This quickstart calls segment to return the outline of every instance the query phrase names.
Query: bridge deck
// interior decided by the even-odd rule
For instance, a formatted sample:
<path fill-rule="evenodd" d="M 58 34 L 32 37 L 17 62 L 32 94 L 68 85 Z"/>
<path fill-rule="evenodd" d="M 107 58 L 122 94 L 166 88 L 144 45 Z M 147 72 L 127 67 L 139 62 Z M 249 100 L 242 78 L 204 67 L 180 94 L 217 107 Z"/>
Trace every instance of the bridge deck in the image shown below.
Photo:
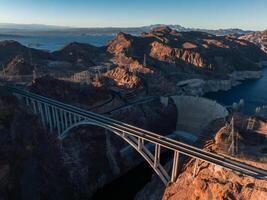
<path fill-rule="evenodd" d="M 71 113 L 81 116 L 98 124 L 112 129 L 119 132 L 135 137 L 144 141 L 150 142 L 154 144 L 158 147 L 163 147 L 172 151 L 181 153 L 188 156 L 219 166 L 226 169 L 235 171 L 236 172 L 258 178 L 267 179 L 267 171 L 260 169 L 238 161 L 210 152 L 198 148 L 191 145 L 168 138 L 154 133 L 131 125 L 125 123 L 120 121 L 109 118 L 105 116 L 88 111 L 82 109 L 77 107 L 60 102 L 55 100 L 32 93 L 24 90 L 19 89 L 15 87 L 6 86 L 12 93 L 16 94 L 25 98 L 33 99 L 38 102 L 42 103 L 46 105 L 53 106 L 57 108 L 65 111 Z"/>

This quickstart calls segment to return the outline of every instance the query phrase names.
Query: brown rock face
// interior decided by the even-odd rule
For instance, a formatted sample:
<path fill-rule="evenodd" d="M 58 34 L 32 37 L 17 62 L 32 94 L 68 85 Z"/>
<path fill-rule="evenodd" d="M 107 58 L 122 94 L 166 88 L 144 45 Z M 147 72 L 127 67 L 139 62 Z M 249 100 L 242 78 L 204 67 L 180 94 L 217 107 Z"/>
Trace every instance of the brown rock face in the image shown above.
<path fill-rule="evenodd" d="M 132 62 L 136 61 L 141 65 L 143 64 L 144 56 L 145 54 L 147 57 L 147 64 L 148 68 L 152 69 L 162 70 L 162 68 L 169 69 L 174 66 L 176 67 L 176 71 L 183 70 L 185 67 L 195 69 L 201 68 L 217 72 L 230 72 L 236 70 L 257 70 L 259 69 L 256 63 L 262 59 L 266 58 L 266 55 L 254 44 L 228 36 L 216 36 L 200 32 L 178 32 L 167 27 L 154 28 L 150 33 L 142 33 L 140 37 L 132 36 L 128 34 L 119 33 L 116 38 L 107 44 L 107 51 L 113 55 L 113 59 L 117 64 L 124 65 L 130 65 L 129 60 Z M 220 58 L 220 62 L 218 62 L 218 58 Z"/>
<path fill-rule="evenodd" d="M 267 191 L 266 189 L 267 185 L 266 181 L 262 180 L 252 179 L 254 178 L 240 176 L 228 171 L 218 167 L 213 166 L 209 164 L 201 163 L 197 176 L 193 178 L 192 173 L 194 169 L 194 164 L 190 165 L 178 178 L 177 182 L 169 186 L 165 191 L 164 195 L 162 199 L 165 200 L 191 200 L 222 199 L 239 199 L 250 200 L 267 199 Z"/>
<path fill-rule="evenodd" d="M 120 86 L 127 88 L 134 88 L 138 86 L 140 79 L 135 75 L 131 73 L 126 69 L 121 67 L 118 67 L 110 71 L 108 71 L 105 75 L 105 77 L 110 78 L 108 79 L 115 83 L 115 85 Z"/>
<path fill-rule="evenodd" d="M 107 50 L 108 52 L 116 55 L 117 54 L 125 53 L 124 51 L 128 48 L 130 48 L 134 37 L 128 34 L 126 34 L 121 32 L 119 33 L 118 33 L 116 37 L 116 41 L 109 41 Z"/>
<path fill-rule="evenodd" d="M 267 30 L 264 30 L 266 31 L 251 33 L 252 34 L 247 34 L 240 37 L 238 38 L 240 39 L 249 41 L 254 43 L 260 47 L 266 54 L 267 52 Z"/>
<path fill-rule="evenodd" d="M 154 42 L 150 45 L 152 46 L 150 54 L 151 57 L 156 58 L 161 61 L 175 64 L 176 60 L 179 59 L 185 62 L 193 65 L 197 67 L 203 67 L 207 64 L 205 64 L 203 59 L 199 53 L 197 52 L 191 52 L 188 50 L 187 50 L 189 45 L 187 44 L 186 48 L 180 49 L 174 49 L 168 46 L 158 42 Z"/>
<path fill-rule="evenodd" d="M 192 159 L 190 163 L 186 166 L 184 170 L 180 175 L 175 183 L 167 187 L 162 200 L 185 200 L 227 199 L 250 200 L 267 199 L 267 181 L 263 179 L 259 179 L 243 175 L 241 175 L 229 170 L 203 162 L 200 163 L 195 177 L 193 177 L 194 165 L 195 160 Z M 266 145 L 264 145 L 264 139 L 265 135 L 260 132 L 248 132 L 241 128 L 243 124 L 243 119 L 246 123 L 247 119 L 236 115 L 235 118 L 235 129 L 238 130 L 238 149 L 239 153 L 231 158 L 265 170 L 267 169 L 266 156 L 262 151 Z M 221 128 L 216 134 L 214 140 L 215 143 L 205 149 L 229 158 L 229 151 L 230 143 L 228 139 L 229 135 L 226 133 L 225 128 Z M 258 131 L 262 127 L 258 127 Z"/>

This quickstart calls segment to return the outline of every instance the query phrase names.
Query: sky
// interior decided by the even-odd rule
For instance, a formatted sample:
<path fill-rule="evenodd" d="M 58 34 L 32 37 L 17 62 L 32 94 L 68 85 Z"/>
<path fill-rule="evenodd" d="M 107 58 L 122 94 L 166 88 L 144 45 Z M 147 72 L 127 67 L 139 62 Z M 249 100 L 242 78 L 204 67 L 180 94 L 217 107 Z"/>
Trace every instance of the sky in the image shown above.
<path fill-rule="evenodd" d="M 131 27 L 155 24 L 179 24 L 186 27 L 203 28 L 215 29 L 222 28 L 239 28 L 253 30 L 260 30 L 267 29 L 267 0 L 0 0 L 0 23 L 37 24 L 42 24 L 81 27 Z"/>

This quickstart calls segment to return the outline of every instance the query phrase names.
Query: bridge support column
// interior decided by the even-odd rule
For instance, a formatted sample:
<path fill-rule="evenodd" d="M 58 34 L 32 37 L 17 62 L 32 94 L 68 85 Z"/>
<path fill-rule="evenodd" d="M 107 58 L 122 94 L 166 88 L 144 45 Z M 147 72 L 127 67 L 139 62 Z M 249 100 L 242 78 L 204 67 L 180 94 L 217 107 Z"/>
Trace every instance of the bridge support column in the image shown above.
<path fill-rule="evenodd" d="M 175 182 L 176 179 L 178 174 L 177 172 L 178 172 L 179 157 L 179 153 L 178 151 L 174 151 L 173 163 L 172 170 L 171 178 L 171 182 Z"/>
<path fill-rule="evenodd" d="M 143 148 L 144 144 L 144 139 L 142 138 L 138 138 L 138 149 L 139 151 Z"/>
<path fill-rule="evenodd" d="M 34 115 L 35 114 L 37 114 L 36 104 L 34 100 L 31 100 L 31 102 L 33 106 Z"/>
<path fill-rule="evenodd" d="M 74 123 L 77 123 L 78 121 L 77 114 L 76 116 L 74 113 L 73 118 Z"/>
<path fill-rule="evenodd" d="M 72 124 L 76 122 L 73 122 L 73 114 L 72 113 L 68 113 L 69 115 L 68 116 L 69 126 L 70 126 L 74 125 Z"/>
<path fill-rule="evenodd" d="M 59 115 L 60 120 L 60 124 L 62 132 L 65 128 L 65 126 L 63 117 L 63 113 L 64 111 L 60 109 L 59 111 L 60 117 Z"/>
<path fill-rule="evenodd" d="M 39 102 L 37 102 L 37 105 L 40 116 L 41 114 L 41 120 L 44 127 L 46 125 L 44 116 L 43 107 L 41 103 Z"/>
<path fill-rule="evenodd" d="M 52 125 L 51 115 L 50 108 L 46 103 L 45 105 L 46 119 L 49 126 L 49 132 L 52 133 L 53 129 L 53 123 Z"/>
<path fill-rule="evenodd" d="M 68 123 L 67 112 L 66 111 L 62 111 L 64 112 L 64 126 L 65 124 L 64 130 L 67 129 L 68 125 Z"/>
<path fill-rule="evenodd" d="M 56 119 L 55 108 L 53 107 L 51 107 L 52 113 L 52 119 L 53 125 L 53 129 L 56 129 Z"/>
<path fill-rule="evenodd" d="M 154 163 L 154 167 L 157 167 L 160 161 L 160 155 L 161 147 L 158 143 L 157 145 L 156 143 L 155 148 Z"/>
<path fill-rule="evenodd" d="M 122 136 L 123 138 L 127 138 L 127 136 L 125 132 L 122 132 Z"/>
<path fill-rule="evenodd" d="M 25 98 L 26 106 L 30 106 L 30 103 L 29 98 L 25 97 L 27 98 Z"/>
<path fill-rule="evenodd" d="M 56 125 L 56 128 L 58 132 L 58 136 L 60 136 L 61 131 L 61 127 L 59 119 L 59 114 L 57 109 L 55 109 Z"/>
<path fill-rule="evenodd" d="M 53 121 L 52 116 L 53 118 L 52 114 L 52 110 L 51 112 L 52 107 L 48 107 L 48 117 L 50 128 L 50 132 L 52 135 L 53 131 Z"/>

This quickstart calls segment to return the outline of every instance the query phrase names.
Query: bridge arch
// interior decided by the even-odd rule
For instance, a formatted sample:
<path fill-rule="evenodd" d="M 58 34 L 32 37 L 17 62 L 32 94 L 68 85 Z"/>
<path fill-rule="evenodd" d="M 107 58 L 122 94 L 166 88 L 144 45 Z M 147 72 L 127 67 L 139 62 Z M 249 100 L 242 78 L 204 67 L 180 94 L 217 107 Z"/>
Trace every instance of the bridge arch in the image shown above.
<path fill-rule="evenodd" d="M 195 147 L 151 132 L 102 116 L 74 106 L 70 105 L 20 89 L 13 86 L 5 85 L 3 86 L 6 87 L 21 100 L 25 102 L 27 106 L 31 107 L 34 113 L 39 116 L 44 127 L 45 127 L 49 130 L 51 134 L 58 134 L 59 139 L 63 140 L 68 134 L 71 129 L 83 125 L 94 125 L 109 130 L 122 138 L 141 154 L 141 156 L 145 159 L 158 175 L 166 186 L 169 181 L 174 182 L 177 177 L 177 172 L 179 156 L 180 153 L 196 159 L 205 161 L 209 163 L 253 177 L 258 177 L 267 178 L 267 172 L 244 163 L 227 158 Z M 161 146 L 171 151 L 174 153 L 172 170 L 171 174 L 171 178 L 160 163 L 160 158 Z M 155 152 L 151 151 L 146 147 L 144 141 L 155 146 Z M 216 101 L 212 103 L 216 108 Z M 189 107 L 188 105 L 181 108 Z M 181 99 L 185 97 L 177 97 Z"/>
<path fill-rule="evenodd" d="M 127 132 L 121 132 L 114 129 L 102 123 L 91 121 L 93 120 L 85 120 L 87 121 L 82 121 L 74 124 L 69 127 L 61 133 L 58 137 L 58 139 L 62 141 L 63 140 L 67 137 L 70 131 L 80 126 L 95 126 L 100 127 L 114 133 L 115 134 L 120 137 L 136 150 L 148 163 L 153 169 L 155 172 L 161 179 L 166 186 L 169 181 L 170 181 L 170 177 L 163 167 L 160 163 L 155 164 L 154 161 L 154 156 L 143 144 L 141 148 L 138 144 L 139 142 L 137 138 L 128 134 Z"/>

